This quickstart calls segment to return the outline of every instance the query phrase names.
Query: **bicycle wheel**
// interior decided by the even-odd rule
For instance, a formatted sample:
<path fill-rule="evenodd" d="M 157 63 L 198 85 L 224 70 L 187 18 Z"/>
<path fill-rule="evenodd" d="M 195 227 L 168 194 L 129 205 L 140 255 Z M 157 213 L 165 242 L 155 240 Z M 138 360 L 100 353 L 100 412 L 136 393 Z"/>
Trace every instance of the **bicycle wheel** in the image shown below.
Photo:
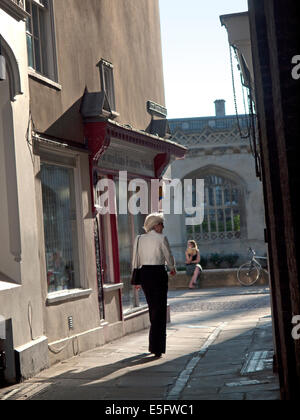
<path fill-rule="evenodd" d="M 260 276 L 260 271 L 258 267 L 255 264 L 251 263 L 246 263 L 240 267 L 237 273 L 237 278 L 240 283 L 244 286 L 250 286 L 256 283 Z"/>

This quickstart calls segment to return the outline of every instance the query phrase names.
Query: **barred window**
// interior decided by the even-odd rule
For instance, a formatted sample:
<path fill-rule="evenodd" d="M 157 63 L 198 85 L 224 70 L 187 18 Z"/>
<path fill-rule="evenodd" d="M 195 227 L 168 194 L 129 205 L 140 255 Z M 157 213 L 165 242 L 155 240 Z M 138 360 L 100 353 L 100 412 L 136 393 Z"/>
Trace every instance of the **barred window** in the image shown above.
<path fill-rule="evenodd" d="M 43 213 L 45 244 L 46 262 L 48 288 L 48 292 L 55 292 L 61 290 L 73 289 L 79 286 L 79 262 L 77 232 L 76 202 L 75 195 L 74 169 L 66 167 L 43 163 L 41 163 L 41 176 L 43 207 Z"/>
<path fill-rule="evenodd" d="M 228 239 L 232 240 L 241 238 L 241 190 L 239 186 L 232 181 L 217 175 L 209 175 L 204 178 L 205 192 L 205 205 L 204 220 L 201 225 L 191 226 L 187 226 L 187 235 L 188 239 L 193 239 L 197 241 L 218 240 L 223 240 Z M 193 193 L 195 201 L 195 189 Z"/>

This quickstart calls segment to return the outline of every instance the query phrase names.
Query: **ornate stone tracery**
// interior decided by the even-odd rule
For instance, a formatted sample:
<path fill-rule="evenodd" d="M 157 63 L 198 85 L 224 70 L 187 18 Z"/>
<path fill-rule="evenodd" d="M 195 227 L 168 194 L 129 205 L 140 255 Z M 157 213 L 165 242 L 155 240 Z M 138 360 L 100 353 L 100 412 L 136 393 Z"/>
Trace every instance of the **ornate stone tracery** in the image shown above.
<path fill-rule="evenodd" d="M 232 149 L 232 146 L 239 147 L 248 152 L 250 152 L 249 143 L 246 139 L 242 139 L 239 131 L 236 127 L 229 131 L 217 131 L 210 128 L 205 128 L 202 132 L 196 133 L 186 133 L 179 129 L 172 135 L 172 140 L 190 149 L 209 148 L 221 147 L 224 149 L 224 153 L 226 153 L 228 149 Z"/>

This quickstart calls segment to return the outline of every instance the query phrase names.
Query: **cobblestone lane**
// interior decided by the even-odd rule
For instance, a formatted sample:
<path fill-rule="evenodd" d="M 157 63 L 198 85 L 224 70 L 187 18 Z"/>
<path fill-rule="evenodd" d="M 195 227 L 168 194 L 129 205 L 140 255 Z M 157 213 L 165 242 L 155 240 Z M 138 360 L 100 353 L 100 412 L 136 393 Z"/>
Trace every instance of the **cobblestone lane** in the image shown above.
<path fill-rule="evenodd" d="M 169 291 L 169 302 L 172 312 L 214 311 L 227 311 L 257 309 L 261 309 L 270 307 L 270 295 L 269 288 L 264 287 L 246 288 L 211 289 L 204 291 L 199 289 L 193 290 L 189 293 L 185 291 Z"/>

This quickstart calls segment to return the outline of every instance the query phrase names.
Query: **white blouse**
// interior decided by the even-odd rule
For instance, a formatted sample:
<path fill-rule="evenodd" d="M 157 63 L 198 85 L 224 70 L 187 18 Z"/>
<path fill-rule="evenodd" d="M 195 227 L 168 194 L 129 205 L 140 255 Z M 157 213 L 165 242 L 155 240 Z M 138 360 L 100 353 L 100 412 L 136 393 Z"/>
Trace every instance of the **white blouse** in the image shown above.
<path fill-rule="evenodd" d="M 172 254 L 168 240 L 166 236 L 158 233 L 153 230 L 148 233 L 136 238 L 133 251 L 132 267 L 133 269 L 145 265 L 164 265 L 167 263 L 171 271 L 175 269 L 175 260 Z M 136 258 L 137 241 L 139 237 L 138 250 L 138 258 Z"/>

